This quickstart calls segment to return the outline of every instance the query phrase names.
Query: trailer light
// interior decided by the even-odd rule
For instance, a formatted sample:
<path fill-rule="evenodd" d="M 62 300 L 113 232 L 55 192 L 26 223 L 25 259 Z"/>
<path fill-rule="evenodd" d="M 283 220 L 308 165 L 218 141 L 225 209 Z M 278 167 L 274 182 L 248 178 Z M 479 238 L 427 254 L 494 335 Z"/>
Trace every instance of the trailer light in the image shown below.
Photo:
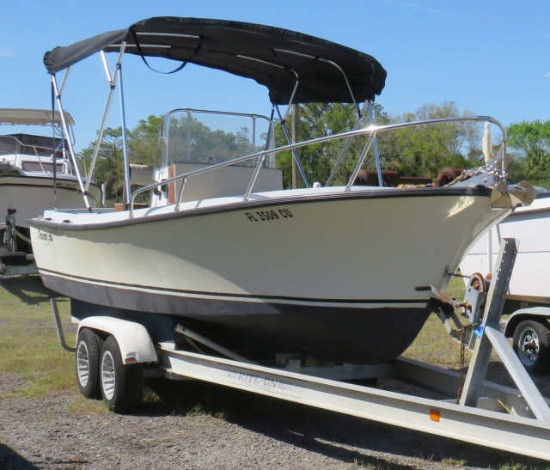
<path fill-rule="evenodd" d="M 124 364 L 133 364 L 137 363 L 137 354 L 132 352 L 127 354 L 124 362 L 126 363 Z"/>
<path fill-rule="evenodd" d="M 440 421 L 440 410 L 434 409 L 430 409 L 429 412 L 429 416 L 431 421 L 438 422 Z"/>

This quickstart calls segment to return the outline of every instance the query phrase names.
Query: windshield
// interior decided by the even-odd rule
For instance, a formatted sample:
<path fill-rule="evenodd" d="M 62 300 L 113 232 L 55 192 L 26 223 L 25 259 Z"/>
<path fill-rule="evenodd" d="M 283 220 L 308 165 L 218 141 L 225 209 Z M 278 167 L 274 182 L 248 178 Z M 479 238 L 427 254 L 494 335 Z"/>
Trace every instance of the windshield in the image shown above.
<path fill-rule="evenodd" d="M 272 141 L 271 121 L 266 116 L 184 109 L 169 112 L 163 119 L 161 141 L 162 149 L 161 153 L 162 159 L 161 166 L 167 167 L 173 163 L 187 163 L 211 165 L 223 162 L 241 156 L 252 154 L 273 146 Z M 264 166 L 270 168 L 275 168 L 274 157 L 266 158 Z M 242 164 L 246 166 L 254 166 L 257 161 L 250 160 Z"/>

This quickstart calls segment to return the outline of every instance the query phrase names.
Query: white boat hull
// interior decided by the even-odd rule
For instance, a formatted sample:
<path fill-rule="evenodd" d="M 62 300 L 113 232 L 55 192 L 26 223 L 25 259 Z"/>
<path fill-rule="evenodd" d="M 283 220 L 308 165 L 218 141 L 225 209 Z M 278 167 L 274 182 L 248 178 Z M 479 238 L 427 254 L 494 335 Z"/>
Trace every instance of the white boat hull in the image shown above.
<path fill-rule="evenodd" d="M 184 317 L 187 324 L 233 348 L 263 351 L 300 352 L 341 361 L 370 363 L 390 360 L 401 354 L 417 335 L 429 313 L 430 286 L 444 288 L 471 241 L 507 212 L 490 209 L 488 189 L 365 189 L 346 192 L 341 188 L 323 188 L 315 190 L 277 191 L 260 195 L 248 203 L 239 198 L 186 203 L 176 213 L 173 206 L 139 210 L 131 221 L 127 213 L 97 213 L 49 211 L 31 223 L 34 252 L 45 285 L 72 298 L 116 308 Z"/>
<path fill-rule="evenodd" d="M 45 209 L 51 208 L 84 207 L 82 194 L 79 190 L 78 181 L 74 178 L 70 179 L 59 177 L 55 191 L 52 176 L 32 176 L 8 174 L 0 174 L 0 226 L 4 224 L 4 218 L 10 208 L 16 210 L 15 218 L 17 227 L 29 229 L 28 219 L 41 215 Z M 100 204 L 99 194 L 95 195 L 99 198 L 95 203 Z"/>
<path fill-rule="evenodd" d="M 501 238 L 515 238 L 518 242 L 518 251 L 509 287 L 509 299 L 524 302 L 550 304 L 550 196 L 536 198 L 530 206 L 519 208 L 481 238 L 466 255 L 460 264 L 461 273 L 468 276 L 477 273 L 486 276 L 494 270 Z"/>

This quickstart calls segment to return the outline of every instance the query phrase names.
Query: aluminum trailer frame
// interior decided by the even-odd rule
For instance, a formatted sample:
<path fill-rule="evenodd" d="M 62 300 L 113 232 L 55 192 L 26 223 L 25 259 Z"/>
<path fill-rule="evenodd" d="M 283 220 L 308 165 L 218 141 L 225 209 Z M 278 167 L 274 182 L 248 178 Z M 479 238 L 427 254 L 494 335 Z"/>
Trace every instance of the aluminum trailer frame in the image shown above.
<path fill-rule="evenodd" d="M 161 374 L 170 379 L 184 379 L 191 378 L 348 415 L 433 434 L 487 447 L 550 461 L 550 403 L 542 396 L 522 365 L 499 328 L 500 317 L 517 250 L 515 240 L 503 240 L 499 257 L 499 268 L 489 291 L 482 322 L 476 327 L 474 353 L 470 362 L 462 392 L 457 400 L 456 393 L 460 385 L 459 374 L 421 362 L 399 359 L 378 369 L 377 373 L 420 385 L 443 394 L 449 399 L 433 399 L 332 380 L 318 375 L 342 378 L 372 377 L 373 366 L 366 367 L 349 365 L 338 368 L 299 368 L 293 371 L 250 363 L 180 326 L 175 331 L 232 358 L 217 357 L 177 349 L 171 340 L 155 344 L 157 362 L 150 354 L 142 360 L 149 370 Z M 134 336 L 122 334 L 116 328 L 123 328 L 128 321 L 99 316 L 86 317 L 86 325 L 99 325 L 103 334 L 113 335 L 118 341 L 125 343 L 120 350 L 133 351 L 132 346 L 143 347 L 143 343 L 131 345 Z M 519 389 L 502 386 L 485 380 L 490 355 L 493 349 L 498 354 Z M 58 323 L 58 332 L 63 345 L 63 333 Z M 59 316 L 52 300 L 53 311 L 59 323 Z M 130 355 L 132 364 L 136 362 L 136 354 Z"/>
<path fill-rule="evenodd" d="M 162 352 L 167 376 L 172 378 L 184 376 L 284 400 L 419 431 L 425 432 L 524 455 L 550 460 L 550 421 L 510 415 L 477 407 L 470 407 L 442 400 L 429 399 L 368 387 L 339 382 L 303 374 L 280 370 L 187 352 L 173 351 L 163 347 Z M 408 367 L 405 362 L 399 367 Z"/>
<path fill-rule="evenodd" d="M 0 279 L 23 276 L 26 276 L 34 274 L 38 274 L 38 270 L 34 262 L 31 258 L 27 264 L 12 264 L 8 262 L 6 263 L 0 261 Z"/>

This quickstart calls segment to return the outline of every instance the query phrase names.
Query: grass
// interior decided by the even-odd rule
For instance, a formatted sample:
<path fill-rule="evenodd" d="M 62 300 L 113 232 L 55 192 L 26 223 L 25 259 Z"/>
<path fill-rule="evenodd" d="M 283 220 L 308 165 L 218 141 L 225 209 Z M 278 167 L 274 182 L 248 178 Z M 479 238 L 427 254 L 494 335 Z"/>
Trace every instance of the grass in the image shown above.
<path fill-rule="evenodd" d="M 9 395 L 40 396 L 55 391 L 73 388 L 76 386 L 72 354 L 62 349 L 57 338 L 53 317 L 51 313 L 49 299 L 53 294 L 44 288 L 38 277 L 31 278 L 2 280 L 0 287 L 0 371 L 16 374 L 21 380 L 21 386 L 10 390 Z M 68 302 L 64 299 L 59 299 L 60 310 L 68 319 Z"/>
<path fill-rule="evenodd" d="M 420 360 L 442 367 L 451 368 L 456 368 L 460 366 L 461 362 L 461 346 L 459 342 L 451 338 L 446 332 L 441 322 L 436 314 L 431 314 L 421 331 L 411 346 L 405 351 L 404 356 L 408 358 Z M 466 349 L 465 354 L 466 366 L 470 356 L 470 352 Z"/>
<path fill-rule="evenodd" d="M 412 344 L 403 356 L 413 359 L 421 360 L 438 366 L 455 369 L 461 365 L 461 347 L 460 343 L 450 337 L 445 330 L 438 316 L 434 312 L 428 319 L 420 333 Z M 446 292 L 447 295 L 459 301 L 463 299 L 464 295 L 464 284 L 462 278 L 453 278 Z M 470 353 L 466 348 L 465 355 L 466 365 L 469 360 Z"/>

